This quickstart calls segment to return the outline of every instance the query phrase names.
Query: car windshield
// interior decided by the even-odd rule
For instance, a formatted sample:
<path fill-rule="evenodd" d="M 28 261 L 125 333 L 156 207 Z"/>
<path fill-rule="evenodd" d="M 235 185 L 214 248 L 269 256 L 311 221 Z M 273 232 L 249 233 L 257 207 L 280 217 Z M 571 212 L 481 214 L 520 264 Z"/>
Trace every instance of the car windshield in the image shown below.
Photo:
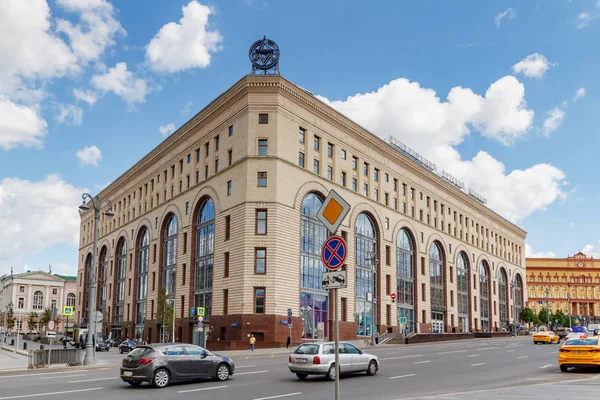
<path fill-rule="evenodd" d="M 130 354 L 129 352 L 129 356 L 133 357 L 135 359 L 140 358 L 147 355 L 153 351 L 153 349 L 148 347 L 136 347 Z"/>
<path fill-rule="evenodd" d="M 318 354 L 319 349 L 319 345 L 315 344 L 304 344 L 300 346 L 295 350 L 294 354 L 308 354 L 313 355 Z"/>
<path fill-rule="evenodd" d="M 570 339 L 563 345 L 566 346 L 594 346 L 598 345 L 598 338 L 578 338 L 576 339 Z"/>

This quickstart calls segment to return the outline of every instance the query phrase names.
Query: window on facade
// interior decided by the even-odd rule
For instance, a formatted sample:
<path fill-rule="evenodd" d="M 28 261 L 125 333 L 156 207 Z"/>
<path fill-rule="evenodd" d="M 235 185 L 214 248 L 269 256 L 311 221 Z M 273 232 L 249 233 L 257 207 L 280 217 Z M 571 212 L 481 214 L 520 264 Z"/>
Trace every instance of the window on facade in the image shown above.
<path fill-rule="evenodd" d="M 482 261 L 479 268 L 480 282 L 480 304 L 481 326 L 481 330 L 484 332 L 490 332 L 490 320 L 489 322 L 490 314 L 490 289 L 489 268 L 486 262 Z"/>
<path fill-rule="evenodd" d="M 268 114 L 259 114 L 259 124 L 268 124 Z"/>
<path fill-rule="evenodd" d="M 373 271 L 376 267 L 375 262 L 376 258 L 377 238 L 374 224 L 367 214 L 361 213 L 358 217 L 355 225 L 356 249 L 355 264 L 356 262 L 355 279 L 355 289 L 356 303 L 355 318 L 357 326 L 357 335 L 362 336 L 371 336 L 372 324 L 367 322 L 370 321 L 371 313 L 376 314 L 377 310 L 373 309 L 369 297 L 375 293 L 375 289 L 373 275 Z M 377 321 L 377 316 L 373 315 L 373 321 Z"/>
<path fill-rule="evenodd" d="M 227 196 L 230 196 L 232 193 L 232 181 L 230 180 L 228 181 L 227 182 Z"/>
<path fill-rule="evenodd" d="M 52 288 L 52 295 L 57 295 L 58 293 L 58 289 L 56 288 Z"/>
<path fill-rule="evenodd" d="M 206 143 L 205 146 L 205 157 L 208 157 L 210 153 L 210 143 Z"/>
<path fill-rule="evenodd" d="M 306 130 L 302 128 L 299 128 L 298 135 L 299 133 L 299 141 L 300 143 L 304 143 L 305 141 Z"/>
<path fill-rule="evenodd" d="M 265 312 L 265 288 L 255 288 L 254 293 L 254 312 L 257 314 L 264 314 Z"/>
<path fill-rule="evenodd" d="M 255 274 L 265 274 L 266 272 L 266 255 L 267 253 L 266 248 L 256 248 L 255 251 Z"/>
<path fill-rule="evenodd" d="M 209 175 L 209 166 L 207 165 L 205 165 L 205 179 L 208 179 Z"/>
<path fill-rule="evenodd" d="M 352 159 L 352 169 L 355 170 L 357 169 L 357 164 L 358 160 L 357 157 L 353 156 Z"/>
<path fill-rule="evenodd" d="M 462 252 L 458 255 L 457 274 L 458 318 L 460 332 L 464 333 L 470 331 L 469 320 L 470 322 L 469 311 L 469 266 L 467 256 Z"/>
<path fill-rule="evenodd" d="M 329 165 L 327 168 L 327 179 L 332 180 L 333 180 L 333 167 Z"/>
<path fill-rule="evenodd" d="M 498 279 L 499 301 L 500 320 L 501 324 L 501 328 L 508 328 L 508 298 L 508 290 L 506 270 L 504 268 L 500 268 Z"/>
<path fill-rule="evenodd" d="M 345 187 L 347 182 L 346 181 L 346 172 L 342 172 L 341 175 L 341 185 Z"/>
<path fill-rule="evenodd" d="M 443 332 L 444 322 L 445 301 L 444 296 L 444 259 L 442 249 L 438 243 L 434 242 L 431 247 L 429 255 L 430 271 L 430 293 L 432 317 L 432 322 L 434 333 L 439 333 Z"/>
<path fill-rule="evenodd" d="M 374 171 L 374 180 L 377 181 L 379 180 L 379 169 L 375 168 Z"/>
<path fill-rule="evenodd" d="M 215 159 L 215 173 L 218 173 L 219 171 L 219 159 Z"/>
<path fill-rule="evenodd" d="M 143 337 L 144 324 L 146 317 L 146 305 L 148 282 L 149 256 L 149 234 L 147 229 L 143 228 L 141 235 L 138 240 L 137 263 L 138 268 L 137 274 L 136 307 L 136 315 L 135 319 L 136 327 L 136 338 L 138 334 Z"/>
<path fill-rule="evenodd" d="M 365 162 L 363 168 L 364 177 L 365 176 L 369 176 L 369 164 Z"/>
<path fill-rule="evenodd" d="M 228 166 L 231 166 L 232 164 L 232 150 L 230 150 L 232 149 L 228 150 Z"/>
<path fill-rule="evenodd" d="M 76 303 L 76 296 L 74 293 L 70 293 L 66 295 L 68 296 L 67 297 L 66 304 L 68 306 L 74 307 Z"/>
<path fill-rule="evenodd" d="M 334 145 L 330 143 L 328 143 L 328 147 L 327 151 L 328 153 L 328 157 L 332 158 L 333 156 L 334 149 Z"/>
<path fill-rule="evenodd" d="M 229 215 L 225 216 L 225 239 L 226 241 L 230 239 L 231 231 L 231 217 L 232 216 Z"/>
<path fill-rule="evenodd" d="M 298 165 L 299 167 L 304 168 L 305 166 L 305 156 L 303 152 L 299 152 Z"/>
<path fill-rule="evenodd" d="M 225 252 L 224 255 L 224 278 L 225 278 L 229 277 L 230 263 L 230 254 L 229 252 Z"/>
<path fill-rule="evenodd" d="M 268 139 L 259 139 L 258 142 L 258 155 L 261 156 L 267 156 L 268 154 Z"/>
<path fill-rule="evenodd" d="M 175 295 L 176 275 L 177 251 L 177 235 L 178 231 L 177 220 L 175 216 L 171 215 L 167 221 L 164 233 L 164 255 L 163 272 L 162 276 L 163 280 L 163 285 L 165 288 L 165 294 L 170 297 Z"/>
<path fill-rule="evenodd" d="M 398 317 L 407 317 L 407 323 L 406 327 L 410 333 L 414 330 L 414 275 L 414 249 L 413 242 L 407 230 L 403 229 L 398 233 L 397 240 L 397 295 Z"/>
<path fill-rule="evenodd" d="M 18 303 L 17 308 L 19 309 L 23 309 L 24 307 L 24 303 L 25 299 L 23 297 L 19 297 L 18 299 Z"/>
<path fill-rule="evenodd" d="M 213 275 L 214 249 L 215 226 L 214 222 L 215 218 L 213 199 L 207 198 L 202 203 L 196 219 L 195 267 L 194 274 L 194 295 L 195 307 L 205 307 L 205 320 L 210 321 L 212 301 Z"/>
<path fill-rule="evenodd" d="M 315 159 L 314 161 L 313 168 L 313 172 L 318 175 L 319 173 L 319 160 Z"/>
<path fill-rule="evenodd" d="M 255 218 L 256 222 L 255 229 L 255 234 L 258 235 L 266 235 L 267 233 L 267 209 L 257 209 Z"/>
<path fill-rule="evenodd" d="M 320 149 L 320 137 L 319 137 L 315 135 L 314 138 L 313 145 L 314 143 L 314 149 L 315 151 L 319 151 Z"/>
<path fill-rule="evenodd" d="M 340 149 L 340 153 L 341 159 L 346 160 L 346 151 L 342 149 L 341 151 Z"/>
<path fill-rule="evenodd" d="M 233 126 L 229 126 L 228 131 L 228 133 L 230 137 L 232 136 L 234 131 Z"/>
<path fill-rule="evenodd" d="M 267 187 L 267 172 L 257 172 L 257 186 L 260 187 Z"/>
<path fill-rule="evenodd" d="M 368 197 L 369 195 L 369 188 L 367 183 L 366 182 L 363 186 L 363 195 Z"/>
<path fill-rule="evenodd" d="M 352 178 L 352 190 L 355 192 L 357 192 L 357 180 L 356 178 Z"/>

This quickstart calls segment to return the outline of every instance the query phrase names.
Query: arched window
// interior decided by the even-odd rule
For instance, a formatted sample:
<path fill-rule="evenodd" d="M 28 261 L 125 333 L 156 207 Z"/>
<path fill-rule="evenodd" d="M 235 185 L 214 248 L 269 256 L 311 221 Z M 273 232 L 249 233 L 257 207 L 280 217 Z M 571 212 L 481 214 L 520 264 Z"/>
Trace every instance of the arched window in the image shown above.
<path fill-rule="evenodd" d="M 508 289 L 506 271 L 504 268 L 500 268 L 499 273 L 498 279 L 499 301 L 499 308 L 501 328 L 508 328 L 508 305 L 507 307 Z"/>
<path fill-rule="evenodd" d="M 71 307 L 75 307 L 76 299 L 76 295 L 73 293 L 69 293 L 67 294 L 66 305 Z"/>
<path fill-rule="evenodd" d="M 374 224 L 369 216 L 362 212 L 357 219 L 355 227 L 356 255 L 355 259 L 356 265 L 355 288 L 356 303 L 355 318 L 357 325 L 357 335 L 362 336 L 371 336 L 377 318 L 376 314 L 375 299 L 374 275 L 377 267 L 376 263 L 377 259 L 377 238 Z"/>
<path fill-rule="evenodd" d="M 119 326 L 118 330 L 119 334 L 115 337 L 120 337 L 120 326 L 123 321 L 125 286 L 127 262 L 127 246 L 125 238 L 121 238 L 118 243 L 117 248 L 117 265 L 115 277 L 116 281 L 116 288 L 115 311 L 114 325 Z"/>
<path fill-rule="evenodd" d="M 467 257 L 464 252 L 461 252 L 458 257 L 457 270 L 457 293 L 458 317 L 459 327 L 461 332 L 469 332 L 470 328 L 469 291 L 469 266 Z"/>
<path fill-rule="evenodd" d="M 413 241 L 407 230 L 403 229 L 399 231 L 397 238 L 397 284 L 398 318 L 406 317 L 407 323 L 405 328 L 408 332 L 412 332 L 414 328 L 414 255 Z"/>
<path fill-rule="evenodd" d="M 195 301 L 195 307 L 205 307 L 205 320 L 209 322 L 211 313 L 213 277 L 214 243 L 214 226 L 215 219 L 214 204 L 212 199 L 208 198 L 203 201 L 199 210 L 196 221 L 196 234 L 195 279 L 194 285 Z"/>
<path fill-rule="evenodd" d="M 436 241 L 431 245 L 429 257 L 430 265 L 430 288 L 432 329 L 433 333 L 443 333 L 445 321 L 444 320 L 445 307 L 444 286 L 444 257 L 440 246 Z"/>
<path fill-rule="evenodd" d="M 33 302 L 33 309 L 36 310 L 43 310 L 44 298 L 42 291 L 36 291 L 35 293 L 34 291 Z"/>
<path fill-rule="evenodd" d="M 482 261 L 480 265 L 480 306 L 481 328 L 483 332 L 490 332 L 490 323 L 489 319 L 490 315 L 490 298 L 489 300 L 490 292 L 489 267 L 485 261 Z"/>
<path fill-rule="evenodd" d="M 146 304 L 148 281 L 149 257 L 149 233 L 147 227 L 143 227 L 138 237 L 137 262 L 137 274 L 136 307 L 136 317 L 135 338 L 143 340 L 144 338 L 143 332 L 144 330 L 144 322 L 146 318 Z"/>
<path fill-rule="evenodd" d="M 91 288 L 93 277 L 92 254 L 88 254 L 87 258 L 86 258 L 84 283 L 85 291 L 86 292 L 82 293 L 83 299 L 82 315 L 87 319 L 87 314 L 89 299 L 89 295 Z"/>
<path fill-rule="evenodd" d="M 515 290 L 514 294 L 515 298 L 514 297 L 516 311 L 515 309 L 516 319 L 520 321 L 520 315 L 523 308 L 523 282 L 521 277 L 518 273 L 515 278 Z"/>
<path fill-rule="evenodd" d="M 309 193 L 303 199 L 301 211 L 301 279 L 300 310 L 304 323 L 302 334 L 303 339 L 317 339 L 319 323 L 323 321 L 323 336 L 328 338 L 328 291 L 322 289 L 322 275 L 324 268 L 321 259 L 321 248 L 328 236 L 328 232 L 326 228 L 316 217 L 318 211 L 322 204 L 322 197 L 315 193 Z"/>
<path fill-rule="evenodd" d="M 98 273 L 99 274 L 98 285 L 98 308 L 100 312 L 104 312 L 106 310 L 107 292 L 108 266 L 108 250 L 106 246 L 103 246 L 100 252 L 100 261 Z"/>
<path fill-rule="evenodd" d="M 171 297 L 175 295 L 176 275 L 177 245 L 177 232 L 178 234 L 177 220 L 175 216 L 171 214 L 165 226 L 164 237 L 164 253 L 163 276 L 163 282 L 165 289 L 166 296 Z"/>

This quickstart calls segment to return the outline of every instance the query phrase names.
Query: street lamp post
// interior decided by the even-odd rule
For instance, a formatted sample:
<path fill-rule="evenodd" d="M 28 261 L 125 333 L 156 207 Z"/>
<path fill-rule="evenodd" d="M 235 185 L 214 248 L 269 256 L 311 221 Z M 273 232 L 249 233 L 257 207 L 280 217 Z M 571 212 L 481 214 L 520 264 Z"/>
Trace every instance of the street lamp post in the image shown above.
<path fill-rule="evenodd" d="M 88 199 L 92 204 L 94 211 L 93 238 L 92 267 L 89 278 L 91 282 L 88 295 L 89 297 L 88 303 L 87 318 L 89 326 L 85 350 L 84 365 L 91 365 L 95 364 L 94 357 L 95 348 L 93 335 L 96 333 L 95 318 L 91 318 L 95 311 L 96 305 L 96 273 L 98 228 L 100 217 L 100 209 L 106 201 L 108 208 L 104 215 L 110 218 L 114 216 L 112 209 L 112 201 L 105 199 L 96 198 L 85 192 L 82 196 L 83 203 L 78 209 L 83 213 L 89 211 L 89 205 L 85 203 Z"/>
<path fill-rule="evenodd" d="M 567 293 L 568 305 L 569 328 L 572 329 L 572 320 L 571 313 L 572 313 L 570 301 L 570 293 Z"/>
<path fill-rule="evenodd" d="M 549 296 L 550 288 L 548 287 L 547 286 L 545 290 L 546 296 L 546 301 L 547 317 L 547 321 L 548 325 L 547 329 L 550 330 L 550 319 L 549 300 Z"/>
<path fill-rule="evenodd" d="M 517 301 L 516 294 L 516 285 L 515 280 L 514 278 L 511 282 L 512 295 L 513 301 L 513 333 L 516 338 L 517 336 L 517 326 L 516 321 L 517 323 L 517 317 L 516 312 L 517 314 L 516 301 Z"/>
<path fill-rule="evenodd" d="M 371 290 L 372 291 L 371 296 L 371 325 L 371 346 L 375 346 L 375 334 L 374 329 L 376 326 L 374 319 L 375 319 L 375 294 L 377 286 L 376 268 L 378 260 L 375 252 L 367 252 L 367 258 L 371 263 L 372 270 L 373 284 Z"/>

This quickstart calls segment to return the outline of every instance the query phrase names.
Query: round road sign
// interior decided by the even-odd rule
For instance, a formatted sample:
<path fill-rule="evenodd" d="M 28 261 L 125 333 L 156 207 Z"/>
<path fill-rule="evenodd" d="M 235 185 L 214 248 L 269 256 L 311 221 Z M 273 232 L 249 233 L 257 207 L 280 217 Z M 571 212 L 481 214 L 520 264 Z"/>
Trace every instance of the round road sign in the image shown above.
<path fill-rule="evenodd" d="M 53 320 L 49 320 L 51 321 L 48 321 L 47 326 L 47 330 L 50 331 L 54 331 L 55 327 L 55 322 Z"/>
<path fill-rule="evenodd" d="M 394 293 L 391 294 L 391 299 L 394 300 L 396 299 L 396 294 Z"/>
<path fill-rule="evenodd" d="M 321 256 L 324 266 L 329 270 L 336 270 L 340 268 L 344 263 L 346 259 L 347 251 L 346 244 L 343 238 L 337 236 L 333 236 L 327 239 L 322 248 L 322 252 Z"/>

